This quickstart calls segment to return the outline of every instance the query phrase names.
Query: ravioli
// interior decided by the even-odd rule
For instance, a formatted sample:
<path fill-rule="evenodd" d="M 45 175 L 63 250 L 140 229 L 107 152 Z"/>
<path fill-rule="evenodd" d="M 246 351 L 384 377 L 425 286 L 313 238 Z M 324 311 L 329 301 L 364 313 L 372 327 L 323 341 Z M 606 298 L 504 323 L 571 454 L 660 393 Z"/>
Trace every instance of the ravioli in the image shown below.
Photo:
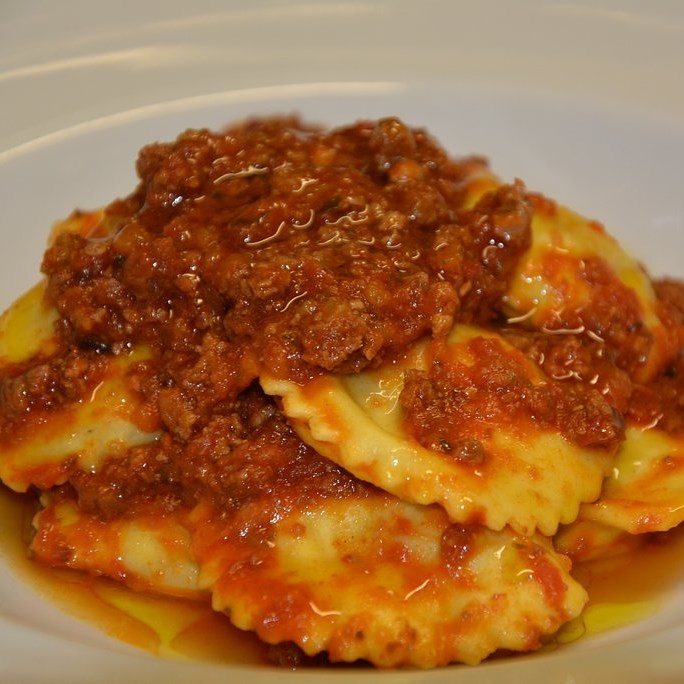
<path fill-rule="evenodd" d="M 37 559 L 50 566 L 77 570 L 121 581 L 137 591 L 151 591 L 169 595 L 196 599 L 207 597 L 198 588 L 199 569 L 191 550 L 191 538 L 180 511 L 173 515 L 147 514 L 104 520 L 97 515 L 84 512 L 75 499 L 60 493 L 43 495 L 41 511 L 34 517 L 35 534 L 29 548 Z"/>
<path fill-rule="evenodd" d="M 41 281 L 17 299 L 12 305 L 0 318 L 0 368 L 5 373 L 14 366 L 35 357 L 48 358 L 57 351 L 57 343 L 54 326 L 58 319 L 58 312 L 44 300 L 45 282 Z"/>
<path fill-rule="evenodd" d="M 604 484 L 600 498 L 594 503 L 584 506 L 581 514 L 582 518 L 595 521 L 635 534 L 668 530 L 684 522 L 684 445 L 680 437 L 666 433 L 656 428 L 646 429 L 631 426 L 627 431 L 626 438 L 619 451 L 611 474 Z"/>
<path fill-rule="evenodd" d="M 157 438 L 157 433 L 144 431 L 137 426 L 133 417 L 135 406 L 125 380 L 125 368 L 136 360 L 132 357 L 110 365 L 107 376 L 93 391 L 92 399 L 85 404 L 70 405 L 61 410 L 59 417 L 55 416 L 54 421 L 48 421 L 39 429 L 18 430 L 17 441 L 9 445 L 3 445 L 3 457 L 0 463 L 0 476 L 5 483 L 17 491 L 25 491 L 31 485 L 47 487 L 64 482 L 70 469 L 74 467 L 84 469 L 96 468 L 103 460 L 134 446 L 151 442 Z"/>
<path fill-rule="evenodd" d="M 654 377 L 672 355 L 672 342 L 659 316 L 656 297 L 650 280 L 643 268 L 598 222 L 592 221 L 540 195 L 530 195 L 534 207 L 532 223 L 532 245 L 520 261 L 503 303 L 509 315 L 509 322 L 540 330 L 547 334 L 579 335 L 612 347 L 616 350 L 618 363 L 633 372 L 639 380 L 648 381 Z"/>
<path fill-rule="evenodd" d="M 138 393 L 133 389 L 129 374 L 136 364 L 149 358 L 151 352 L 144 347 L 107 359 L 96 357 L 93 371 L 84 363 L 75 364 L 71 370 L 64 370 L 65 363 L 55 327 L 60 315 L 46 299 L 46 281 L 41 281 L 16 300 L 0 319 L 0 369 L 4 388 L 15 386 L 21 388 L 25 403 L 4 405 L 4 417 L 9 420 L 12 413 L 18 416 L 10 436 L 0 441 L 0 479 L 15 491 L 26 491 L 32 484 L 46 489 L 67 480 L 69 468 L 94 469 L 104 460 L 131 447 L 151 442 L 158 438 L 159 433 L 140 424 L 136 417 L 140 402 Z M 91 235 L 103 229 L 102 212 L 80 212 L 53 227 L 53 235 L 69 232 Z M 53 380 L 59 373 L 79 375 L 80 385 L 68 396 L 58 397 L 68 391 Z M 36 386 L 48 386 L 52 398 L 37 405 L 30 400 Z M 43 420 L 23 423 L 21 416 L 28 413 L 43 414 Z"/>
<path fill-rule="evenodd" d="M 617 350 L 619 363 L 642 381 L 652 380 L 676 352 L 676 345 L 661 318 L 655 290 L 645 269 L 602 225 L 538 193 L 527 193 L 532 206 L 531 245 L 518 264 L 502 303 L 510 324 L 542 331 L 546 334 L 579 335 L 611 346 Z M 467 181 L 465 207 L 472 208 L 487 194 L 501 186 L 501 181 L 492 173 L 483 171 Z M 494 252 L 502 246 L 493 241 L 483 254 L 485 260 L 489 249 Z"/>
<path fill-rule="evenodd" d="M 0 477 L 4 483 L 17 491 L 26 491 L 32 484 L 44 489 L 65 482 L 72 468 L 84 470 L 95 469 L 105 460 L 132 447 L 153 442 L 160 434 L 140 426 L 136 416 L 140 401 L 137 393 L 131 386 L 129 371 L 139 362 L 148 358 L 149 352 L 142 349 L 125 355 L 101 361 L 91 381 L 85 380 L 84 387 L 88 393 L 85 397 L 80 395 L 63 401 L 57 406 L 44 406 L 33 410 L 44 411 L 45 418 L 38 425 L 34 422 L 24 425 L 20 422 L 14 427 L 11 439 L 5 439 L 0 445 Z M 5 379 L 5 382 L 30 387 L 36 382 L 35 376 L 48 376 L 51 372 L 48 361 Z M 30 406 L 19 406 L 17 411 L 32 410 Z M 8 340 L 15 331 L 6 336 L 5 347 L 12 344 Z M 27 300 L 21 299 L 19 306 L 24 307 Z M 18 314 L 11 309 L 10 318 Z M 32 300 L 36 294 L 32 291 L 29 296 Z"/>
<path fill-rule="evenodd" d="M 559 523 L 575 519 L 581 502 L 596 500 L 613 458 L 601 448 L 578 447 L 560 434 L 558 428 L 544 427 L 534 414 L 520 409 L 524 393 L 551 385 L 540 369 L 495 333 L 458 325 L 443 346 L 427 342 L 416 345 L 405 357 L 384 364 L 379 369 L 350 376 L 323 375 L 303 384 L 261 375 L 260 381 L 266 393 L 281 396 L 283 411 L 303 439 L 315 449 L 356 475 L 408 501 L 423 504 L 440 503 L 453 521 L 467 524 L 475 521 L 497 531 L 507 524 L 527 535 L 537 529 L 546 534 L 554 534 Z M 424 447 L 406 428 L 407 417 L 399 402 L 408 372 L 423 371 L 436 364 L 445 369 L 446 382 L 453 382 L 450 391 L 460 397 L 460 410 L 465 412 L 472 403 L 483 408 L 458 423 L 458 433 L 447 451 Z M 498 366 L 487 381 L 477 374 L 486 363 Z"/>
<path fill-rule="evenodd" d="M 414 666 L 429 668 L 456 661 L 474 664 L 500 648 L 524 652 L 536 648 L 563 623 L 580 613 L 586 599 L 585 590 L 570 576 L 568 560 L 554 552 L 548 540 L 538 536 L 523 539 L 508 529 L 496 532 L 482 527 L 452 526 L 440 509 L 411 505 L 379 492 L 366 496 L 313 502 L 273 523 L 268 539 L 257 547 L 228 533 L 211 535 L 219 541 L 198 552 L 202 565 L 201 586 L 213 589 L 213 607 L 228 613 L 235 626 L 254 631 L 268 643 L 296 642 L 307 655 L 326 651 L 332 661 L 368 660 L 381 667 Z M 206 513 L 206 526 L 217 527 L 213 511 Z"/>
<path fill-rule="evenodd" d="M 594 502 L 583 504 L 575 521 L 559 530 L 554 539 L 555 547 L 576 561 L 585 561 L 632 551 L 645 543 L 650 533 L 666 532 L 680 525 L 684 520 L 684 447 L 681 436 L 653 426 L 629 425 L 609 475 L 604 482 L 600 497 Z"/>

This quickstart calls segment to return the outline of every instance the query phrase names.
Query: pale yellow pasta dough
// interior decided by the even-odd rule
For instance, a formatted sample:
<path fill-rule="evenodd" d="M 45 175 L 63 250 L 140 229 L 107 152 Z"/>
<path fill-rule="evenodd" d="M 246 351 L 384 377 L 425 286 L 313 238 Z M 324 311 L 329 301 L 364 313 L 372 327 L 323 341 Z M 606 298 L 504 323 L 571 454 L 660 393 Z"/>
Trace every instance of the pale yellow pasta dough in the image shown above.
<path fill-rule="evenodd" d="M 599 449 L 582 448 L 570 442 L 555 430 L 540 427 L 530 417 L 516 424 L 492 424 L 482 437 L 482 425 L 473 426 L 487 456 L 482 464 L 461 461 L 449 455 L 423 447 L 405 431 L 399 397 L 407 370 L 425 368 L 429 362 L 428 343 L 420 343 L 400 360 L 387 363 L 378 369 L 349 376 L 328 374 L 302 384 L 261 374 L 261 384 L 266 392 L 281 397 L 283 411 L 305 442 L 358 477 L 366 480 L 407 501 L 424 504 L 439 503 L 454 521 L 467 523 L 477 521 L 497 531 L 507 525 L 526 534 L 536 529 L 552 535 L 560 522 L 570 522 L 576 517 L 580 503 L 596 499 L 611 462 L 610 456 Z M 518 371 L 534 383 L 545 382 L 539 368 L 494 333 L 458 325 L 448 339 L 449 353 L 442 361 L 451 360 L 471 367 L 480 361 L 469 350 L 469 341 L 484 336 L 495 341 L 495 349 L 515 360 Z M 477 392 L 498 392 L 497 388 L 480 387 Z"/>
<path fill-rule="evenodd" d="M 594 503 L 583 506 L 580 517 L 608 525 L 635 534 L 669 530 L 684 521 L 684 443 L 681 438 L 666 433 L 656 428 L 648 429 L 632 427 L 627 429 L 626 438 L 619 451 L 611 474 L 604 484 L 600 498 Z"/>
<path fill-rule="evenodd" d="M 579 614 L 587 598 L 584 589 L 570 576 L 568 559 L 554 552 L 548 540 L 536 534 L 526 539 L 507 529 L 494 531 L 478 526 L 467 528 L 451 526 L 441 508 L 411 505 L 379 492 L 369 496 L 314 502 L 283 516 L 274 524 L 266 542 L 256 547 L 247 540 L 222 539 L 217 526 L 216 542 L 200 552 L 201 586 L 213 592 L 213 607 L 226 612 L 237 627 L 255 631 L 267 643 L 295 642 L 307 655 L 326 650 L 333 661 L 370 660 L 379 667 L 402 666 L 432 667 L 457 661 L 474 664 L 501 648 L 524 652 L 536 648 L 563 623 Z M 206 526 L 217 525 L 209 512 Z"/>

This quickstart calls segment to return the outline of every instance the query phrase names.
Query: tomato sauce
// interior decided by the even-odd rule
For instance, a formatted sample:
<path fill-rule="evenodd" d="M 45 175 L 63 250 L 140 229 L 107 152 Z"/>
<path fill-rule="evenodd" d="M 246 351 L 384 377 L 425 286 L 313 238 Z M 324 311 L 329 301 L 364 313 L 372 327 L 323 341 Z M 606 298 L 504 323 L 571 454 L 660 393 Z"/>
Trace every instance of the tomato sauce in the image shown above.
<path fill-rule="evenodd" d="M 514 425 L 520 414 L 582 446 L 616 449 L 624 436 L 625 421 L 658 426 L 681 435 L 683 415 L 684 286 L 671 281 L 655 284 L 662 319 L 671 324 L 675 351 L 654 380 L 641 384 L 632 372 L 647 357 L 651 336 L 638 320 L 639 304 L 625 288 L 617 292 L 602 260 L 586 260 L 579 277 L 605 294 L 584 312 L 603 326 L 594 338 L 521 329 L 509 323 L 502 300 L 520 258 L 530 246 L 532 210 L 543 199 L 529 195 L 522 183 L 503 184 L 469 206 L 468 181 L 488 167 L 481 158 L 453 160 L 421 129 L 411 129 L 394 117 L 329 131 L 304 124 L 294 117 L 248 121 L 221 132 L 189 130 L 172 142 L 143 147 L 136 164 L 140 182 L 132 194 L 107 206 L 97 227 L 82 232 L 65 230 L 55 234 L 42 262 L 48 301 L 59 313 L 54 356 L 4 375 L 0 397 L 0 444 L 49 419 L 62 405 L 84 400 L 102 378 L 107 359 L 145 346 L 151 354 L 131 368 L 129 381 L 139 401 L 135 422 L 163 435 L 85 472 L 70 462 L 61 466 L 62 494 L 103 520 L 145 511 L 170 512 L 203 503 L 214 507 L 235 528 L 260 521 L 308 496 L 362 494 L 366 486 L 304 445 L 282 418 L 277 402 L 261 393 L 257 381 L 260 372 L 297 381 L 328 372 L 347 374 L 378 366 L 426 335 L 439 347 L 457 322 L 496 328 L 519 354 L 536 363 L 550 378 L 541 389 L 520 371 L 512 351 L 496 354 L 484 337 L 474 343 L 478 366 L 447 371 L 437 362 L 429 372 L 409 374 L 400 401 L 413 420 L 409 430 L 426 446 L 475 463 L 487 458 L 477 439 L 458 440 L 459 423 L 502 420 Z M 550 603 L 563 593 L 560 587 L 547 586 Z M 547 571 L 540 563 L 535 569 L 542 584 Z M 278 500 L 265 497 L 278 485 Z M 477 389 L 490 386 L 497 391 L 477 394 Z M 468 552 L 464 541 L 455 553 Z"/>

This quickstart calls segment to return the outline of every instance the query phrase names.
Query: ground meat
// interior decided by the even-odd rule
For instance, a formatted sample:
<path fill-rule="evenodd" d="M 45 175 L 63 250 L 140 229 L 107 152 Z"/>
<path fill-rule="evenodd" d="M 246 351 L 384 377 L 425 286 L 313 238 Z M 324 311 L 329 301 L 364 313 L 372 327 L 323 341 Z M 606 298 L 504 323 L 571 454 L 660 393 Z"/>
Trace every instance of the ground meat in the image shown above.
<path fill-rule="evenodd" d="M 294 118 L 249 122 L 225 132 L 188 131 L 174 142 L 144 147 L 137 164 L 141 182 L 133 196 L 108 208 L 116 226 L 112 239 L 93 241 L 71 234 L 60 235 L 45 256 L 42 267 L 49 279 L 49 294 L 69 326 L 74 340 L 115 350 L 143 342 L 192 357 L 208 334 L 240 347 L 248 342 L 262 362 L 283 375 L 325 369 L 352 372 L 379 361 L 389 348 L 398 348 L 427 333 L 444 334 L 459 316 L 491 317 L 486 304 L 494 308 L 517 258 L 529 243 L 529 208 L 521 185 L 506 187 L 484 198 L 474 210 L 462 211 L 462 181 L 480 160 L 451 161 L 423 131 L 410 129 L 394 118 L 327 132 L 304 126 Z"/>
<path fill-rule="evenodd" d="M 78 401 L 89 394 L 101 380 L 107 365 L 105 359 L 90 351 L 72 350 L 63 356 L 59 356 L 4 376 L 0 380 L 0 432 L 5 433 L 42 413 L 54 411 L 67 404 Z"/>
<path fill-rule="evenodd" d="M 477 436 L 459 437 L 459 426 L 492 415 L 513 423 L 521 411 L 582 445 L 612 447 L 622 438 L 622 415 L 679 425 L 680 362 L 674 362 L 653 385 L 636 387 L 626 370 L 634 359 L 618 359 L 619 349 L 640 358 L 649 340 L 620 319 L 624 301 L 607 295 L 593 309 L 612 346 L 589 339 L 506 330 L 501 302 L 522 254 L 530 247 L 533 198 L 519 181 L 487 193 L 473 206 L 464 206 L 466 180 L 487 169 L 479 157 L 454 161 L 424 132 L 392 118 L 330 130 L 304 125 L 296 117 L 250 120 L 219 133 L 190 129 L 174 141 L 143 147 L 137 165 L 140 181 L 134 193 L 107 206 L 101 228 L 91 237 L 62 231 L 43 257 L 48 299 L 60 311 L 59 343 L 71 352 L 63 360 L 50 361 L 4 380 L 0 397 L 5 421 L 27 413 L 27 406 L 49 411 L 48 404 L 86 396 L 88 383 L 97 377 L 98 359 L 146 346 L 152 355 L 130 375 L 142 399 L 140 424 L 163 430 L 162 440 L 111 460 L 98 473 L 78 473 L 71 484 L 84 507 L 112 517 L 137 501 L 154 500 L 167 509 L 207 496 L 225 506 L 252 501 L 259 487 L 291 473 L 302 490 L 308 476 L 343 491 L 357 482 L 304 448 L 253 384 L 261 371 L 295 380 L 324 372 L 352 373 L 375 366 L 423 336 L 443 340 L 456 322 L 494 326 L 547 372 L 551 380 L 538 388 L 509 365 L 505 356 L 491 358 L 459 379 L 441 368 L 408 376 L 401 400 L 415 420 L 414 432 L 426 446 L 476 464 L 487 458 Z M 684 297 L 680 285 L 659 284 L 665 314 L 681 327 Z M 588 264 L 593 282 L 611 282 L 593 262 Z M 473 395 L 472 387 L 493 390 Z"/>
<path fill-rule="evenodd" d="M 624 437 L 624 422 L 621 414 L 612 407 L 599 392 L 590 385 L 562 383 L 551 379 L 539 384 L 534 383 L 517 358 L 494 341 L 476 337 L 468 344 L 478 363 L 474 366 L 456 362 L 445 362 L 438 354 L 428 371 L 412 371 L 407 374 L 400 398 L 405 414 L 405 424 L 416 439 L 426 447 L 449 455 L 455 459 L 476 465 L 486 460 L 486 453 L 479 439 L 487 437 L 498 425 L 506 425 L 515 431 L 532 421 L 537 425 L 559 433 L 580 446 L 614 449 Z"/>
<path fill-rule="evenodd" d="M 634 389 L 633 380 L 627 372 L 616 364 L 616 354 L 602 342 L 587 336 L 571 335 L 551 335 L 539 332 L 508 328 L 502 330 L 506 339 L 522 351 L 543 369 L 550 378 L 559 382 L 566 388 L 576 385 L 586 386 L 599 392 L 614 409 L 623 414 L 628 411 Z"/>
<path fill-rule="evenodd" d="M 215 410 L 200 432 L 185 444 L 166 434 L 159 443 L 133 448 L 118 457 L 109 458 L 98 472 L 77 470 L 72 473 L 67 488 L 73 491 L 82 510 L 107 519 L 123 515 L 130 516 L 147 509 L 171 511 L 180 506 L 193 506 L 200 501 L 211 502 L 225 514 L 239 512 L 255 525 L 315 497 L 333 496 L 338 498 L 372 489 L 369 485 L 362 484 L 345 471 L 303 444 L 286 422 L 271 399 L 266 398 L 256 387 L 249 387 L 234 403 Z"/>

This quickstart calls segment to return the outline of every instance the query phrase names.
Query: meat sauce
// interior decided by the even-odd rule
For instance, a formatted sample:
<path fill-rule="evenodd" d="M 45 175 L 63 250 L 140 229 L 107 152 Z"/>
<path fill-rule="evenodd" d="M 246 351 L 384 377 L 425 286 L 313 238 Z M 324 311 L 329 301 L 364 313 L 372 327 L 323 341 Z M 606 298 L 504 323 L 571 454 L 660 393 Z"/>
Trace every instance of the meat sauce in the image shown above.
<path fill-rule="evenodd" d="M 167 507 L 187 502 L 198 488 L 216 489 L 215 482 L 225 482 L 225 454 L 247 439 L 260 415 L 247 400 L 260 367 L 284 377 L 307 377 L 323 371 L 354 372 L 379 363 L 388 354 L 425 335 L 444 337 L 456 320 L 486 323 L 497 318 L 497 302 L 506 288 L 506 278 L 529 243 L 530 206 L 521 183 L 503 187 L 469 210 L 463 209 L 464 180 L 486 164 L 476 157 L 454 163 L 426 134 L 392 119 L 326 132 L 289 118 L 248 122 L 219 134 L 203 130 L 186 132 L 173 143 L 149 145 L 138 158 L 139 188 L 129 197 L 109 205 L 101 228 L 90 237 L 65 232 L 57 236 L 42 261 L 50 299 L 60 312 L 63 344 L 77 350 L 71 362 L 97 373 L 98 358 L 144 344 L 155 350 L 151 360 L 139 363 L 130 379 L 143 398 L 140 420 L 146 427 L 161 426 L 166 436 L 157 444 L 134 449 L 127 458 L 95 473 L 76 472 L 71 479 L 84 505 L 111 516 L 130 504 L 133 487 L 143 500 Z M 18 387 L 5 393 L 6 405 L 33 394 L 34 411 L 4 411 L 7 432 L 71 395 L 68 372 L 58 373 L 49 362 L 30 392 Z M 479 257 L 488 245 L 497 246 L 484 260 Z"/>
<path fill-rule="evenodd" d="M 60 312 L 60 337 L 69 355 L 44 362 L 19 383 L 5 382 L 2 395 L 2 424 L 5 437 L 60 403 L 84 395 L 98 382 L 102 358 L 145 343 L 155 350 L 151 359 L 137 364 L 129 380 L 144 399 L 137 420 L 146 429 L 164 428 L 164 438 L 152 445 L 139 447 L 95 473 L 74 472 L 71 480 L 85 506 L 110 516 L 129 506 L 134 489 L 139 499 L 167 507 L 191 502 L 199 488 L 233 500 L 236 492 L 216 483 L 228 481 L 224 456 L 244 444 L 274 407 L 252 389 L 260 367 L 283 377 L 307 377 L 323 371 L 354 372 L 376 364 L 425 334 L 442 339 L 456 322 L 503 325 L 500 301 L 515 265 L 529 245 L 532 203 L 522 184 L 504 185 L 471 208 L 464 208 L 464 183 L 487 164 L 480 158 L 453 161 L 423 130 L 412 130 L 396 119 L 360 123 L 331 132 L 305 125 L 294 117 L 250 121 L 220 133 L 190 130 L 173 142 L 143 147 L 137 165 L 141 183 L 132 195 L 109 205 L 100 226 L 89 236 L 60 233 L 45 254 L 42 267 L 48 279 L 48 296 Z M 472 382 L 509 382 L 508 403 L 526 399 L 529 411 L 581 444 L 614 445 L 621 437 L 621 412 L 648 423 L 657 416 L 679 428 L 679 359 L 653 387 L 636 386 L 601 345 L 572 337 L 522 333 L 509 326 L 508 338 L 555 378 L 570 371 L 602 375 L 603 395 L 571 379 L 550 399 L 524 389 L 504 368 L 481 368 Z M 683 297 L 680 284 L 669 282 L 659 286 L 664 308 L 680 323 Z M 413 414 L 424 416 L 417 432 L 435 432 L 431 416 L 452 414 L 435 408 L 454 408 L 452 398 L 432 396 L 437 405 Z M 403 401 L 426 402 L 426 377 L 409 382 Z M 618 300 L 605 318 L 619 320 L 624 307 Z M 477 445 L 461 445 L 468 458 L 477 457 Z M 280 477 L 281 469 L 273 468 L 260 477 Z"/>

